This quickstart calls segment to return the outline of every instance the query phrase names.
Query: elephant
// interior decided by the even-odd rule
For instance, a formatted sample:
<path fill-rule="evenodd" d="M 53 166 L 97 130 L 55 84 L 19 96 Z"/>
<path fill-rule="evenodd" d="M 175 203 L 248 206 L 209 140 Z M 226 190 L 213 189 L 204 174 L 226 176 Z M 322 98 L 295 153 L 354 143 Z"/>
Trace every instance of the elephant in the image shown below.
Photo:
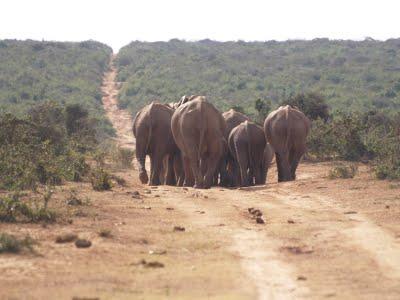
<path fill-rule="evenodd" d="M 185 177 L 184 186 L 193 186 L 196 188 L 210 188 L 214 182 L 215 176 L 221 160 L 227 149 L 226 140 L 224 134 L 226 129 L 226 125 L 221 113 L 210 103 L 206 99 L 204 96 L 197 96 L 181 105 L 176 109 L 172 117 L 171 123 L 172 133 L 176 143 L 181 152 Z"/>
<path fill-rule="evenodd" d="M 174 141 L 171 130 L 171 120 L 174 110 L 163 104 L 153 102 L 140 110 L 136 115 L 133 124 L 133 133 L 136 139 L 136 156 L 139 166 L 139 179 L 144 184 L 148 183 L 149 179 L 145 167 L 145 159 L 146 155 L 150 155 L 151 168 L 149 185 L 159 185 L 163 182 L 162 173 L 166 174 L 165 179 L 165 183 L 169 185 L 175 185 L 176 181 L 174 169 L 175 161 L 179 159 L 179 150 Z M 163 171 L 165 169 L 164 163 L 168 169 Z"/>
<path fill-rule="evenodd" d="M 194 95 L 188 96 L 185 95 L 181 97 L 180 101 L 176 102 L 172 102 L 165 104 L 169 107 L 175 110 L 175 109 L 189 101 L 190 101 L 196 98 L 197 96 L 198 95 Z"/>
<path fill-rule="evenodd" d="M 267 141 L 271 144 L 275 152 L 276 160 L 278 171 L 278 182 L 296 180 L 296 170 L 300 160 L 306 150 L 306 140 L 310 130 L 311 123 L 309 119 L 297 108 L 286 105 L 287 106 L 282 106 L 268 115 L 264 123 L 264 130 Z"/>
<path fill-rule="evenodd" d="M 225 168 L 226 170 L 225 172 L 226 176 L 221 176 L 221 186 L 237 186 L 238 184 L 237 176 L 233 173 L 234 165 L 234 159 L 230 151 L 228 151 L 224 161 L 222 162 L 221 169 Z M 222 114 L 222 115 L 225 120 L 226 124 L 226 128 L 225 137 L 227 141 L 232 130 L 234 128 L 246 120 L 251 121 L 248 117 L 242 113 L 235 111 L 234 109 L 230 109 Z"/>
<path fill-rule="evenodd" d="M 246 120 L 234 128 L 229 135 L 228 144 L 230 152 L 234 158 L 233 171 L 234 177 L 239 178 L 240 186 L 244 186 L 265 184 L 266 180 L 267 172 L 272 160 L 273 152 L 269 144 L 266 143 L 264 132 L 262 127 L 250 121 Z"/>
<path fill-rule="evenodd" d="M 222 114 L 224 119 L 225 119 L 226 125 L 226 138 L 228 138 L 230 133 L 232 130 L 234 128 L 243 122 L 247 120 L 247 121 L 251 121 L 250 120 L 247 116 L 242 113 L 238 112 L 233 109 L 230 109 Z"/>

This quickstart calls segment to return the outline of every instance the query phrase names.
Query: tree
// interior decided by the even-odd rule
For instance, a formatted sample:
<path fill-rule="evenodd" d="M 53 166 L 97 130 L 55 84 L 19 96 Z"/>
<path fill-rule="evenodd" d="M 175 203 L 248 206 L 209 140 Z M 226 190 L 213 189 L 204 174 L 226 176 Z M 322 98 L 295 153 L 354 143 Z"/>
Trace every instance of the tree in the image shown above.
<path fill-rule="evenodd" d="M 266 100 L 258 99 L 255 102 L 255 110 L 258 112 L 257 119 L 258 122 L 263 123 L 268 114 L 271 110 L 272 105 L 270 100 Z"/>
<path fill-rule="evenodd" d="M 308 117 L 312 120 L 316 120 L 316 119 L 320 118 L 326 122 L 330 117 L 328 104 L 327 106 L 325 99 L 322 95 L 314 92 L 310 92 L 308 93 L 300 93 L 290 97 L 281 104 L 284 105 L 289 105 L 293 107 L 297 107 L 299 109 Z"/>

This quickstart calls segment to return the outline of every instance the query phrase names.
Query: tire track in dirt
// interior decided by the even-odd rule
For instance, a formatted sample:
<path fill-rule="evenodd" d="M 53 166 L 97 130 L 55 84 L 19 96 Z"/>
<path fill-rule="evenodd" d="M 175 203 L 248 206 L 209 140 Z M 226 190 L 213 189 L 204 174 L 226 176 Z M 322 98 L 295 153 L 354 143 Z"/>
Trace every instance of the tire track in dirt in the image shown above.
<path fill-rule="evenodd" d="M 281 260 L 278 254 L 279 243 L 265 234 L 265 229 L 263 225 L 256 225 L 254 220 L 250 219 L 247 215 L 247 204 L 255 201 L 251 200 L 247 202 L 246 196 L 241 195 L 238 197 L 237 191 L 233 190 L 217 188 L 213 188 L 209 190 L 197 191 L 193 189 L 189 189 L 195 197 L 187 195 L 186 199 L 174 199 L 175 204 L 189 216 L 192 216 L 192 222 L 201 227 L 212 227 L 229 240 L 229 250 L 239 258 L 246 280 L 241 282 L 242 286 L 250 284 L 256 292 L 258 299 L 300 299 L 305 298 L 308 293 L 308 289 L 304 284 L 300 286 L 296 280 L 296 273 L 292 266 Z M 201 218 L 193 218 L 193 211 L 200 211 L 205 212 Z"/>
<path fill-rule="evenodd" d="M 297 201 L 290 201 L 290 206 L 296 206 L 301 209 L 307 208 L 320 211 L 328 210 L 339 215 L 347 214 L 351 216 L 348 220 L 351 225 L 341 233 L 347 237 L 349 242 L 354 244 L 368 251 L 387 276 L 400 280 L 400 248 L 395 238 L 384 230 L 380 228 L 365 216 L 361 213 L 356 212 L 351 210 L 351 208 L 346 208 L 342 203 L 338 203 L 335 199 L 319 194 L 314 193 L 304 194 L 297 194 L 292 192 L 284 196 L 279 193 L 275 196 L 284 203 L 288 204 L 288 197 L 300 199 L 307 196 L 315 201 L 307 201 L 307 204 L 302 203 L 299 205 Z"/>

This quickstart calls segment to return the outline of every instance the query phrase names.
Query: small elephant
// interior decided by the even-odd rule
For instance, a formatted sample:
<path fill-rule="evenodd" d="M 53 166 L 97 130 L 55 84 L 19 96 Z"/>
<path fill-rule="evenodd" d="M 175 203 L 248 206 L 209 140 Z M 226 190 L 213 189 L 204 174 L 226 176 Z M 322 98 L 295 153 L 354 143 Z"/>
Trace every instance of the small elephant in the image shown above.
<path fill-rule="evenodd" d="M 220 178 L 222 186 L 237 186 L 238 182 L 233 173 L 234 165 L 234 159 L 230 151 L 227 151 L 225 158 L 221 163 L 221 169 L 225 169 L 226 176 L 222 176 L 223 172 L 220 172 L 221 174 Z M 248 117 L 242 113 L 238 112 L 233 109 L 230 109 L 222 114 L 223 117 L 226 123 L 226 128 L 225 137 L 227 141 L 232 130 L 234 128 L 246 120 L 251 121 Z"/>
<path fill-rule="evenodd" d="M 145 167 L 145 161 L 146 155 L 150 155 L 151 168 L 149 185 L 160 185 L 164 180 L 167 185 L 175 185 L 176 181 L 174 169 L 174 159 L 178 159 L 179 155 L 179 151 L 174 141 L 171 130 L 171 118 L 174 111 L 166 105 L 153 102 L 140 110 L 136 115 L 133 124 L 133 133 L 136 139 L 136 157 L 139 164 L 139 178 L 145 185 L 149 180 Z M 168 159 L 167 170 L 163 171 L 163 162 Z M 162 173 L 166 174 L 165 179 L 163 178 Z"/>
<path fill-rule="evenodd" d="M 177 145 L 181 152 L 185 176 L 185 186 L 193 186 L 196 188 L 209 188 L 214 182 L 215 178 L 215 174 L 226 149 L 226 141 L 224 135 L 226 126 L 221 114 L 211 103 L 207 102 L 204 96 L 198 96 L 179 106 L 175 111 L 172 117 L 171 125 L 173 136 Z"/>
<path fill-rule="evenodd" d="M 296 170 L 300 160 L 306 150 L 306 143 L 307 135 L 309 134 L 311 122 L 299 109 L 286 105 L 288 106 L 282 106 L 268 115 L 264 123 L 264 130 L 267 141 L 271 144 L 275 152 L 278 171 L 278 182 L 295 180 L 296 176 Z"/>
<path fill-rule="evenodd" d="M 234 159 L 233 172 L 237 182 L 238 180 L 241 186 L 265 184 L 268 168 L 272 160 L 273 154 L 272 150 L 269 144 L 266 143 L 265 136 L 262 127 L 250 121 L 245 121 L 234 128 L 229 135 L 228 143 L 230 151 Z"/>
<path fill-rule="evenodd" d="M 249 117 L 248 117 L 242 113 L 238 112 L 233 109 L 230 109 L 222 114 L 224 119 L 225 119 L 226 125 L 226 138 L 228 138 L 230 133 L 232 130 L 234 128 L 243 122 L 248 121 L 250 121 Z"/>

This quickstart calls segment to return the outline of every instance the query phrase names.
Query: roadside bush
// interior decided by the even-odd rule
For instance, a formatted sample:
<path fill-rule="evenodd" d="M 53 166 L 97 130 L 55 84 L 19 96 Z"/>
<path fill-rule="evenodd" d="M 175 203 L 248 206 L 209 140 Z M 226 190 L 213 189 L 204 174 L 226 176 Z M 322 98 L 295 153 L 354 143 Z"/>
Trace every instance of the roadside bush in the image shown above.
<path fill-rule="evenodd" d="M 50 200 L 53 192 L 48 188 L 43 195 L 42 198 L 41 205 L 38 201 L 34 201 L 34 204 L 29 204 L 25 201 L 22 201 L 22 194 L 17 192 L 17 193 L 0 198 L 0 222 L 29 222 L 33 223 L 44 222 L 50 223 L 55 222 L 56 218 L 56 213 L 48 208 L 48 203 Z"/>
<path fill-rule="evenodd" d="M 22 239 L 18 238 L 13 235 L 5 233 L 0 233 L 0 254 L 3 253 L 20 253 L 26 250 L 30 252 L 34 252 L 33 245 L 37 244 L 31 237 L 27 236 L 26 237 Z"/>
<path fill-rule="evenodd" d="M 97 191 L 101 191 L 110 190 L 112 187 L 111 179 L 111 175 L 102 168 L 98 167 L 93 170 L 92 171 L 91 178 L 91 182 L 93 189 Z"/>
<path fill-rule="evenodd" d="M 81 118 L 68 117 L 69 105 L 64 109 L 54 102 L 45 102 L 32 109 L 25 119 L 8 114 L 0 116 L 0 159 L 0 189 L 16 190 L 25 189 L 35 189 L 38 183 L 54 185 L 61 184 L 63 180 L 81 181 L 88 173 L 89 167 L 85 161 L 85 154 L 95 148 L 97 144 L 95 138 L 94 127 L 90 126 L 90 122 L 82 116 L 88 116 L 84 109 L 73 106 L 76 110 L 81 112 Z"/>
<path fill-rule="evenodd" d="M 329 109 L 324 97 L 318 93 L 312 92 L 307 93 L 300 93 L 293 96 L 289 97 L 289 99 L 281 103 L 283 105 L 289 105 L 298 107 L 304 114 L 312 120 L 321 119 L 327 121 L 330 117 L 329 113 Z"/>
<path fill-rule="evenodd" d="M 364 143 L 362 135 L 364 131 L 364 127 L 361 119 L 358 114 L 355 113 L 347 114 L 342 113 L 335 117 L 335 118 L 331 124 L 332 125 L 332 129 L 331 133 L 334 136 L 335 142 L 334 148 L 337 154 L 338 158 L 346 160 L 355 161 L 359 160 L 366 152 L 366 148 Z"/>
<path fill-rule="evenodd" d="M 400 179 L 400 136 L 399 136 L 392 133 L 380 140 L 380 142 L 375 149 L 375 158 L 373 162 L 374 167 L 373 168 L 378 179 Z"/>
<path fill-rule="evenodd" d="M 311 131 L 308 140 L 309 153 L 319 159 L 340 159 L 353 161 L 357 161 L 366 154 L 367 150 L 363 138 L 365 130 L 362 120 L 358 114 L 352 113 L 351 114 L 337 113 L 331 121 L 325 122 L 321 119 L 313 120 Z"/>
<path fill-rule="evenodd" d="M 340 113 L 336 113 L 330 121 L 324 122 L 319 119 L 313 121 L 310 135 L 308 139 L 308 153 L 311 158 L 324 159 L 337 159 L 355 161 L 361 160 L 366 161 L 370 161 L 376 176 L 380 179 L 400 179 L 400 114 L 392 115 L 374 111 L 364 113 L 354 113 L 348 114 Z"/>
<path fill-rule="evenodd" d="M 332 132 L 332 124 L 324 122 L 322 119 L 318 119 L 313 121 L 307 143 L 308 147 L 308 156 L 316 159 L 321 160 L 333 159 L 337 154 L 335 144 L 336 146 L 336 139 Z"/>
<path fill-rule="evenodd" d="M 333 179 L 341 178 L 344 179 L 354 178 L 354 177 L 356 174 L 358 169 L 357 165 L 353 164 L 348 165 L 344 164 L 339 164 L 335 166 L 329 171 L 328 178 Z"/>

